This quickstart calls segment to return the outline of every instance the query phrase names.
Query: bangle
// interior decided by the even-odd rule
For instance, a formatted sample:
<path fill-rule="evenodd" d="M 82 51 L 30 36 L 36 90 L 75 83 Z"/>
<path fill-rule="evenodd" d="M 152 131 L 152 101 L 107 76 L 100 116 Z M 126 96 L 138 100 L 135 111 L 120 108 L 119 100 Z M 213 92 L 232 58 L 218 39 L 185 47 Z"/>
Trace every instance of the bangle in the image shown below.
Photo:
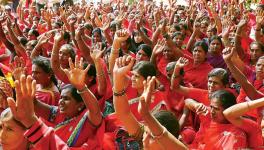
<path fill-rule="evenodd" d="M 85 87 L 80 90 L 77 90 L 77 93 L 80 94 L 84 93 L 88 91 L 88 88 L 86 84 Z"/>
<path fill-rule="evenodd" d="M 119 96 L 124 96 L 126 94 L 126 90 L 124 88 L 122 91 L 118 92 L 115 91 L 113 87 L 112 91 L 113 89 L 113 95 L 118 97 Z"/>
<path fill-rule="evenodd" d="M 96 74 L 97 77 L 102 76 L 104 76 L 104 72 L 100 72 L 102 73 Z"/>
<path fill-rule="evenodd" d="M 158 135 L 153 135 L 151 132 L 151 137 L 155 140 L 157 140 L 163 137 L 167 132 L 166 128 L 164 126 L 163 129 L 162 133 Z"/>

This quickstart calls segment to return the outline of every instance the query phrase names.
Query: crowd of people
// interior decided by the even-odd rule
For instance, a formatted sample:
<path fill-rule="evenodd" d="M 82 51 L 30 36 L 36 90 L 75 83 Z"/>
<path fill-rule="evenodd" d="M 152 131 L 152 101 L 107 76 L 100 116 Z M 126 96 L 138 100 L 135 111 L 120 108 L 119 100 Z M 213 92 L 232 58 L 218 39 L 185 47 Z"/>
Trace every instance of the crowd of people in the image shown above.
<path fill-rule="evenodd" d="M 142 149 L 159 150 L 185 150 L 264 149 L 264 81 L 264 1 L 254 1 L 256 8 L 252 9 L 247 1 L 235 0 L 189 0 L 187 6 L 179 5 L 176 0 L 168 0 L 168 4 L 161 3 L 157 4 L 150 0 L 141 0 L 133 2 L 113 1 L 109 3 L 101 2 L 97 4 L 82 2 L 75 3 L 71 1 L 52 5 L 44 4 L 40 5 L 34 1 L 19 2 L 15 11 L 10 7 L 1 7 L 0 12 L 0 143 L 3 150 L 101 150 L 129 149 L 138 150 Z"/>

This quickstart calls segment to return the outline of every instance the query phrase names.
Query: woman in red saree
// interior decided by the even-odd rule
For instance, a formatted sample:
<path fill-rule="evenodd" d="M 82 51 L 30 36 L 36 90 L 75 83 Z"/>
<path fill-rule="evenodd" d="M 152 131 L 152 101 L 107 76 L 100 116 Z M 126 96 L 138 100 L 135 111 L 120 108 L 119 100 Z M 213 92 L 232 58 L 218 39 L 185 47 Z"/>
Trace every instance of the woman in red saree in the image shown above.
<path fill-rule="evenodd" d="M 89 98 L 89 101 L 85 101 L 87 104 L 89 110 L 85 111 L 86 120 L 81 120 L 77 127 L 75 127 L 74 131 L 79 128 L 84 129 L 87 124 L 93 123 L 97 125 L 100 125 L 90 138 L 83 139 L 84 143 L 83 143 L 78 146 L 74 145 L 76 142 L 76 136 L 79 136 L 78 140 L 79 142 L 80 134 L 86 133 L 88 132 L 81 132 L 78 130 L 77 135 L 71 139 L 71 138 L 67 141 L 63 141 L 56 133 L 53 129 L 46 126 L 41 120 L 36 117 L 34 110 L 34 100 L 36 88 L 36 81 L 33 81 L 32 77 L 28 75 L 27 79 L 23 74 L 18 82 L 16 80 L 16 102 L 13 98 L 9 97 L 8 102 L 10 109 L 5 110 L 1 115 L 0 120 L 1 129 L 0 127 L 1 136 L 0 134 L 1 144 L 4 149 L 38 150 L 42 149 L 55 150 L 66 150 L 73 149 L 78 150 L 97 149 L 101 149 L 101 144 L 100 139 L 104 130 L 104 126 L 100 110 L 96 101 L 97 101 L 93 95 L 85 86 L 86 85 L 74 84 L 79 82 L 70 82 L 79 88 L 85 87 L 83 89 L 77 90 L 82 96 L 84 98 Z M 67 73 L 72 77 L 69 81 L 74 81 L 77 77 L 78 81 L 83 81 L 85 73 L 88 69 L 80 71 L 80 69 L 75 68 Z M 60 108 L 60 112 L 62 112 L 66 114 L 70 114 L 71 109 L 69 107 L 70 106 L 74 107 L 84 105 L 83 103 L 65 102 L 65 107 L 68 103 L 68 108 Z M 79 77 L 78 74 L 83 74 Z M 68 125 L 66 123 L 64 127 Z M 92 130 L 87 130 L 90 132 Z M 73 145 L 69 144 L 73 143 Z M 91 122 L 87 121 L 90 120 Z"/>
<path fill-rule="evenodd" d="M 37 84 L 36 99 L 41 101 L 44 103 L 51 105 L 58 105 L 58 103 L 60 95 L 59 91 L 56 85 L 57 85 L 57 81 L 54 75 L 50 65 L 50 61 L 46 58 L 42 57 L 37 57 L 39 58 L 35 58 L 32 63 L 32 77 L 36 80 Z"/>
<path fill-rule="evenodd" d="M 228 109 L 236 105 L 236 100 L 235 96 L 231 93 L 225 90 L 218 90 L 211 95 L 210 100 L 210 108 L 209 108 L 202 104 L 190 99 L 186 100 L 186 106 L 197 113 L 201 120 L 201 128 L 197 134 L 195 139 L 193 143 L 188 147 L 191 149 L 238 149 L 250 147 L 251 148 L 256 148 L 262 145 L 262 140 L 260 126 L 255 122 L 249 119 L 243 119 L 243 125 L 241 124 L 239 125 L 230 120 L 229 116 L 232 116 L 232 112 Z"/>

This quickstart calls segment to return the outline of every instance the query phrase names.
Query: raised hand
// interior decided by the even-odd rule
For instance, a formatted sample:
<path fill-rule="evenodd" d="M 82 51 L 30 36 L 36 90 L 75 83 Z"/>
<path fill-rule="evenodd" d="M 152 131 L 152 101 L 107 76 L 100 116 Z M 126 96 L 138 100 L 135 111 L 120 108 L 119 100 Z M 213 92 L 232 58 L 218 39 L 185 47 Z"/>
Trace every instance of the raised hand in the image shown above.
<path fill-rule="evenodd" d="M 198 115 L 202 114 L 202 115 L 206 116 L 209 112 L 207 108 L 204 104 L 200 103 L 195 106 L 196 114 Z"/>
<path fill-rule="evenodd" d="M 15 119 L 22 123 L 26 128 L 28 128 L 32 126 L 37 120 L 37 118 L 34 111 L 34 101 L 36 89 L 36 81 L 31 78 L 33 77 L 29 76 L 22 75 L 19 80 L 16 80 L 15 83 L 16 97 L 16 101 L 11 97 L 7 98 L 8 104 Z"/>
<path fill-rule="evenodd" d="M 120 42 L 126 41 L 127 40 L 129 36 L 129 32 L 128 31 L 123 29 L 124 30 L 120 30 L 116 31 L 115 35 L 114 40 L 116 40 Z"/>
<path fill-rule="evenodd" d="M 222 22 L 223 28 L 222 33 L 222 37 L 228 37 L 230 32 L 231 32 L 232 24 L 232 23 L 229 17 L 225 16 L 226 17 L 222 17 L 224 18 Z"/>
<path fill-rule="evenodd" d="M 51 32 L 48 32 L 44 33 L 38 41 L 38 44 L 41 45 L 42 45 L 48 42 L 53 35 L 53 33 Z"/>
<path fill-rule="evenodd" d="M 85 78 L 87 75 L 87 73 L 90 67 L 90 65 L 88 65 L 84 70 L 83 63 L 83 58 L 79 59 L 76 55 L 75 59 L 75 63 L 74 65 L 71 58 L 69 58 L 69 63 L 70 69 L 64 69 L 65 74 L 67 75 L 68 79 L 72 85 L 78 89 L 79 90 L 84 88 L 85 86 Z"/>
<path fill-rule="evenodd" d="M 81 37 L 83 34 L 84 36 L 84 29 L 83 25 L 79 25 L 76 31 L 75 39 L 78 41 Z"/>
<path fill-rule="evenodd" d="M 188 65 L 189 61 L 187 58 L 181 57 L 180 57 L 176 63 L 176 67 L 182 68 L 187 65 Z"/>
<path fill-rule="evenodd" d="M 110 19 L 108 17 L 105 21 L 104 23 L 103 21 L 103 27 L 101 28 L 104 32 L 105 31 L 110 27 Z"/>
<path fill-rule="evenodd" d="M 90 51 L 90 55 L 93 60 L 95 61 L 99 60 L 102 56 L 106 48 L 102 49 L 102 43 L 100 42 L 98 43 L 92 47 L 92 50 Z"/>
<path fill-rule="evenodd" d="M 156 55 L 158 55 L 158 54 L 162 53 L 163 50 L 165 46 L 165 39 L 161 39 L 163 40 L 159 40 L 153 49 L 153 53 Z"/>
<path fill-rule="evenodd" d="M 12 76 L 13 76 L 15 80 L 19 80 L 22 75 L 26 75 L 26 71 L 25 62 L 22 57 L 15 56 L 14 61 L 13 63 L 10 63 L 10 68 L 12 72 Z"/>
<path fill-rule="evenodd" d="M 223 58 L 225 61 L 231 61 L 231 59 L 234 54 L 235 48 L 233 47 L 229 47 L 225 48 L 222 52 Z"/>
<path fill-rule="evenodd" d="M 152 95 L 155 89 L 155 81 L 156 81 L 155 77 L 148 77 L 147 80 L 146 80 L 143 82 L 144 86 L 144 90 L 142 94 L 139 99 L 140 101 L 139 100 L 138 111 L 139 113 L 142 117 L 149 113 L 150 113 L 150 109 L 149 107 L 151 103 L 154 98 L 154 96 Z"/>
<path fill-rule="evenodd" d="M 127 74 L 132 68 L 134 64 L 135 60 L 133 57 L 125 55 L 125 56 L 117 58 L 115 64 L 113 71 L 113 75 L 115 79 L 119 79 L 126 76 Z"/>
<path fill-rule="evenodd" d="M 54 42 L 58 43 L 63 40 L 63 31 L 60 31 L 56 33 L 54 37 Z"/>
<path fill-rule="evenodd" d="M 264 11 L 262 10 L 258 10 L 257 13 L 256 20 L 257 24 L 264 25 Z"/>

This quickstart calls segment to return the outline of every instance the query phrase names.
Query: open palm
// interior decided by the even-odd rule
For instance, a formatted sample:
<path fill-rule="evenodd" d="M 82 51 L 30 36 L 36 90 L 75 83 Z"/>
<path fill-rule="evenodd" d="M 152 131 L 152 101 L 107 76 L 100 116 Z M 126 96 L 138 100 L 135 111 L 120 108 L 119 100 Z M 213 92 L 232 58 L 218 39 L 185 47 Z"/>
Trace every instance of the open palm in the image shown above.
<path fill-rule="evenodd" d="M 69 58 L 69 63 L 70 69 L 64 69 L 64 71 L 68 78 L 71 84 L 78 89 L 81 89 L 85 87 L 85 76 L 86 76 L 90 66 L 88 65 L 84 70 L 83 67 L 83 58 L 80 59 L 80 61 L 76 55 L 75 62 L 75 64 L 74 65 L 71 58 Z"/>

